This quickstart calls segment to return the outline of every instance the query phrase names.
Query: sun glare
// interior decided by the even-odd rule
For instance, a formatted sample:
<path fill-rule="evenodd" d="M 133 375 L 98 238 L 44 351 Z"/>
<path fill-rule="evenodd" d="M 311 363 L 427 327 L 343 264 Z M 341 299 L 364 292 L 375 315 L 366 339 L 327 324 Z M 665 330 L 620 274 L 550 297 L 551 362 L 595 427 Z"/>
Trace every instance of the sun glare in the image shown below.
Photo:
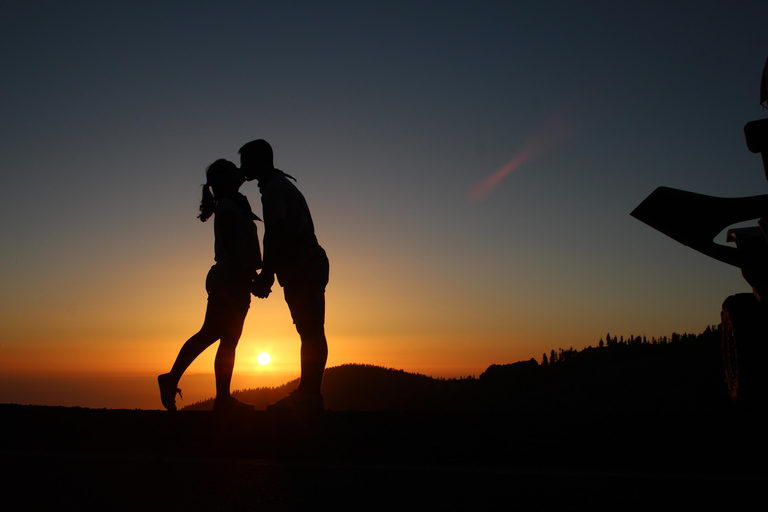
<path fill-rule="evenodd" d="M 260 365 L 264 366 L 269 364 L 271 360 L 271 356 L 267 353 L 265 352 L 261 352 L 257 357 L 257 361 Z"/>

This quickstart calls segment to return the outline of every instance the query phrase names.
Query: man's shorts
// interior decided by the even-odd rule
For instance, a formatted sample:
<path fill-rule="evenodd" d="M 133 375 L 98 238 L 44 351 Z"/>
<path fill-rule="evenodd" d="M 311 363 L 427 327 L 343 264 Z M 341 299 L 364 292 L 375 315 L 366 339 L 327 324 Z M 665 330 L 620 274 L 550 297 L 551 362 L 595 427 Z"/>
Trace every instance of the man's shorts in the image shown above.
<path fill-rule="evenodd" d="M 329 260 L 323 250 L 306 263 L 302 268 L 292 272 L 288 280 L 283 276 L 279 277 L 284 291 L 284 296 L 289 308 L 294 324 L 315 324 L 323 325 L 325 320 L 325 289 L 329 279 Z"/>

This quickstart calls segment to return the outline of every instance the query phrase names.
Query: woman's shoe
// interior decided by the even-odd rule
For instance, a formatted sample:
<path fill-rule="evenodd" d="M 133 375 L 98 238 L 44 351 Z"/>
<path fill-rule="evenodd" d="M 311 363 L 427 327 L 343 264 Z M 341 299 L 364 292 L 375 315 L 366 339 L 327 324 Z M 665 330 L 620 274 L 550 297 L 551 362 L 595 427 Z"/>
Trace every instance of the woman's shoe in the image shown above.
<path fill-rule="evenodd" d="M 168 411 L 174 412 L 177 410 L 175 402 L 175 396 L 178 392 L 179 397 L 182 398 L 181 390 L 174 385 L 170 374 L 162 374 L 157 378 L 160 391 L 161 402 Z"/>

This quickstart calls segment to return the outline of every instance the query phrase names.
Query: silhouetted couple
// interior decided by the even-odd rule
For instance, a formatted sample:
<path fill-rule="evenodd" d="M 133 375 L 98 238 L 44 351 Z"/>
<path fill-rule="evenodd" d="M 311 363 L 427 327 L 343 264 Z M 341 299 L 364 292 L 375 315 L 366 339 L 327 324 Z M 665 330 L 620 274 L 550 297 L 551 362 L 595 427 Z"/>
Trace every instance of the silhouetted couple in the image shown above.
<path fill-rule="evenodd" d="M 206 280 L 208 303 L 203 327 L 182 346 L 170 372 L 157 376 L 162 404 L 169 411 L 176 411 L 175 394 L 182 395 L 177 383 L 192 362 L 209 346 L 220 341 L 214 364 L 216 387 L 215 411 L 253 410 L 253 406 L 239 402 L 229 394 L 236 349 L 250 304 L 251 294 L 264 299 L 270 294 L 276 275 L 301 340 L 301 378 L 298 388 L 281 400 L 267 407 L 267 411 L 315 411 L 324 409 L 321 386 L 328 351 L 324 328 L 325 308 L 325 290 L 329 274 L 329 264 L 325 252 L 316 239 L 312 219 L 304 197 L 288 179 L 295 179 L 274 167 L 272 148 L 265 140 L 255 140 L 239 148 L 241 168 L 226 160 L 218 160 L 207 167 L 199 217 L 204 222 L 213 215 L 215 236 L 214 255 L 215 263 L 209 271 Z M 260 248 L 255 221 L 260 219 L 254 214 L 246 197 L 238 191 L 243 182 L 256 179 L 261 193 L 264 220 L 263 259 Z"/>

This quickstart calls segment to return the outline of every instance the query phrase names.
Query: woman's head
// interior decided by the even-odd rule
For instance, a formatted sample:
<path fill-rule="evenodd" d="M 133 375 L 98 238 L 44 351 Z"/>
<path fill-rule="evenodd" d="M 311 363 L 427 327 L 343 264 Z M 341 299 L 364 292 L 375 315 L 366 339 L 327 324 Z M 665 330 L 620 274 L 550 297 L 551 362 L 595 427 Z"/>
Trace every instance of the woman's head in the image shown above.
<path fill-rule="evenodd" d="M 213 188 L 214 195 L 234 191 L 235 193 L 245 180 L 243 175 L 234 163 L 224 159 L 219 159 L 212 163 L 206 170 L 207 185 Z"/>
<path fill-rule="evenodd" d="M 204 222 L 213 214 L 216 202 L 216 198 L 224 195 L 236 193 L 245 180 L 243 175 L 234 163 L 223 159 L 218 159 L 206 168 L 206 175 L 207 181 L 203 188 L 203 195 L 200 207 L 200 214 L 197 216 Z"/>

